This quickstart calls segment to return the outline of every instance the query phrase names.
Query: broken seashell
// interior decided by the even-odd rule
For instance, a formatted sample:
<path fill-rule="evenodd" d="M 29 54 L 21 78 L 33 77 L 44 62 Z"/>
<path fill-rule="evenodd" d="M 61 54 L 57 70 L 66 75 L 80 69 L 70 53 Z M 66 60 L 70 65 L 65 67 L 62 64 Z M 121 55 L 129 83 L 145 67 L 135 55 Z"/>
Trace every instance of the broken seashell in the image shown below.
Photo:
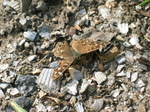
<path fill-rule="evenodd" d="M 0 83 L 0 88 L 5 89 L 11 84 L 5 83 Z"/>
<path fill-rule="evenodd" d="M 18 1 L 11 0 L 8 5 L 9 6 L 13 8 L 14 10 L 19 11 L 21 10 L 20 6 L 20 2 Z"/>
<path fill-rule="evenodd" d="M 132 38 L 128 41 L 133 45 L 135 45 L 139 43 L 139 38 L 138 40 L 139 36 L 137 34 L 133 34 L 129 37 Z"/>
<path fill-rule="evenodd" d="M 2 78 L 0 75 L 2 82 L 11 83 L 15 80 L 16 76 L 16 73 L 13 71 L 6 71 L 2 74 Z"/>
<path fill-rule="evenodd" d="M 116 74 L 116 76 L 126 76 L 126 73 L 123 71 L 119 72 L 121 73 Z"/>
<path fill-rule="evenodd" d="M 68 68 L 71 78 L 72 76 L 72 79 L 76 80 L 80 80 L 83 79 L 83 74 L 81 73 L 82 72 L 74 68 L 70 67 L 69 66 L 69 70 Z"/>
<path fill-rule="evenodd" d="M 132 74 L 131 77 L 131 82 L 133 82 L 137 80 L 138 76 L 138 72 L 136 72 Z"/>
<path fill-rule="evenodd" d="M 120 64 L 117 68 L 117 72 L 120 72 L 121 71 L 124 66 L 125 68 L 125 64 L 121 65 Z"/>
<path fill-rule="evenodd" d="M 0 99 L 3 98 L 5 98 L 5 96 L 4 92 L 0 89 Z"/>
<path fill-rule="evenodd" d="M 111 75 L 107 76 L 107 80 L 106 84 L 109 85 L 113 85 L 115 81 L 115 78 L 113 74 L 109 74 Z"/>
<path fill-rule="evenodd" d="M 69 83 L 65 86 L 61 88 L 61 91 L 65 91 L 73 95 L 76 95 L 77 93 L 77 86 L 79 82 L 76 80 L 74 80 L 70 83 Z"/>
<path fill-rule="evenodd" d="M 106 75 L 102 72 L 98 71 L 100 72 L 94 72 L 94 77 L 92 79 L 96 80 L 97 83 L 100 84 L 106 80 L 107 79 Z"/>
<path fill-rule="evenodd" d="M 146 86 L 145 85 L 145 83 L 140 79 L 139 78 L 136 82 L 136 84 L 140 87 Z"/>
<path fill-rule="evenodd" d="M 102 5 L 98 7 L 99 14 L 101 14 L 104 19 L 109 18 L 111 14 L 110 13 L 109 9 L 103 5 Z"/>
<path fill-rule="evenodd" d="M 81 86 L 81 90 L 80 88 L 79 93 L 83 93 L 92 81 L 93 80 L 87 79 L 83 79 L 82 85 Z"/>
<path fill-rule="evenodd" d="M 124 90 L 127 91 L 128 91 L 128 89 L 125 85 L 125 84 L 122 83 L 121 85 Z"/>
<path fill-rule="evenodd" d="M 116 89 L 111 92 L 111 93 L 113 97 L 117 97 L 120 93 L 121 92 L 120 89 Z"/>
<path fill-rule="evenodd" d="M 51 27 L 47 25 L 46 26 L 43 22 L 39 27 L 38 25 L 38 30 L 39 34 L 41 37 L 45 37 L 46 39 L 50 39 L 50 37 Z"/>
<path fill-rule="evenodd" d="M 84 112 L 84 108 L 83 107 L 82 102 L 77 102 L 76 104 L 75 102 L 76 111 L 79 112 Z"/>
<path fill-rule="evenodd" d="M 103 99 L 92 99 L 94 100 L 93 103 L 88 106 L 88 107 L 94 111 L 100 111 L 103 107 L 104 102 Z"/>
<path fill-rule="evenodd" d="M 119 23 L 118 25 L 118 29 L 119 29 L 121 33 L 126 34 L 128 33 L 129 29 L 128 23 L 121 23 L 123 24 Z"/>
<path fill-rule="evenodd" d="M 23 33 L 23 36 L 31 41 L 34 41 L 36 37 L 37 33 L 37 32 L 31 30 L 27 30 L 29 31 Z"/>
<path fill-rule="evenodd" d="M 9 64 L 0 64 L 0 72 L 4 71 L 5 70 L 9 67 Z"/>
<path fill-rule="evenodd" d="M 133 54 L 132 52 L 128 51 L 125 52 L 125 57 L 131 62 L 133 62 L 134 61 Z"/>
<path fill-rule="evenodd" d="M 56 93 L 57 92 L 59 87 L 58 88 L 59 84 L 59 80 L 57 83 L 52 80 L 53 69 L 44 68 L 41 72 L 38 78 L 37 78 L 36 82 L 40 87 L 43 91 L 50 93 L 54 93 L 52 92 Z"/>
<path fill-rule="evenodd" d="M 20 93 L 18 89 L 16 88 L 9 88 L 7 89 L 7 93 L 8 93 L 13 96 L 18 95 Z"/>
<path fill-rule="evenodd" d="M 125 58 L 123 57 L 124 56 L 120 57 L 117 59 L 116 60 L 118 64 L 121 64 L 125 62 Z"/>

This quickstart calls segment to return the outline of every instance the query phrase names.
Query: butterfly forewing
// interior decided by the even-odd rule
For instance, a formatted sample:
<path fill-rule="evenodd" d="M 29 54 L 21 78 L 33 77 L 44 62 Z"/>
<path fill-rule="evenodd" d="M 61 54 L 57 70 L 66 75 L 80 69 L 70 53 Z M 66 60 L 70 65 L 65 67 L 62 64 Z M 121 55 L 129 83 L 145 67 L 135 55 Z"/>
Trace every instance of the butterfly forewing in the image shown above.
<path fill-rule="evenodd" d="M 55 69 L 54 67 L 52 79 L 54 80 L 58 78 L 63 75 L 63 71 L 64 73 L 67 68 L 68 70 L 68 67 L 72 64 L 75 59 L 76 58 L 68 58 L 70 59 L 66 59 L 58 62 L 58 65 Z"/>
<path fill-rule="evenodd" d="M 78 53 L 81 54 L 83 54 L 91 52 L 96 50 L 101 49 L 107 46 L 108 44 L 108 42 L 99 41 L 95 41 L 95 42 L 88 39 L 81 39 L 79 40 L 73 40 L 71 44 L 73 50 Z"/>
<path fill-rule="evenodd" d="M 55 56 L 60 58 L 67 59 L 71 57 L 74 57 L 74 55 L 67 42 L 65 41 L 63 42 L 58 42 L 54 49 L 54 54 Z"/>

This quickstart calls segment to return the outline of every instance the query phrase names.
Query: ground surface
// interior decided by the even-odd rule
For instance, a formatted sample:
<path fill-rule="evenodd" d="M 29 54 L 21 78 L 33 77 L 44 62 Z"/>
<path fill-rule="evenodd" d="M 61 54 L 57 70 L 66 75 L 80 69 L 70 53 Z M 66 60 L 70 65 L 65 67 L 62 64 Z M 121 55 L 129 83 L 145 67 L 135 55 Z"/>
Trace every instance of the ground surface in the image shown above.
<path fill-rule="evenodd" d="M 28 111 L 33 112 L 61 112 L 59 111 L 68 112 L 85 112 L 83 111 L 90 112 L 96 111 L 103 112 L 150 112 L 150 17 L 150 3 L 143 6 L 137 6 L 142 1 L 138 0 L 133 1 L 127 0 L 122 1 L 116 0 L 63 0 L 31 0 L 26 0 L 25 3 L 20 1 L 12 1 L 0 0 L 0 11 L 0 65 L 0 111 L 9 112 L 13 111 L 10 105 L 10 99 L 14 100 L 21 106 Z M 56 50 L 56 43 L 65 41 L 69 43 L 71 49 L 72 40 L 87 40 L 91 40 L 85 44 L 77 42 L 75 45 L 78 49 L 72 48 L 76 51 L 82 51 L 78 57 L 72 62 L 68 61 L 68 56 L 72 56 L 68 50 L 66 45 L 59 45 Z M 109 46 L 101 46 L 102 49 L 93 49 L 98 41 L 109 42 Z M 52 80 L 53 70 L 58 73 L 62 73 L 57 80 Z M 59 61 L 58 69 L 54 68 Z M 83 53 L 87 48 L 89 52 Z"/>

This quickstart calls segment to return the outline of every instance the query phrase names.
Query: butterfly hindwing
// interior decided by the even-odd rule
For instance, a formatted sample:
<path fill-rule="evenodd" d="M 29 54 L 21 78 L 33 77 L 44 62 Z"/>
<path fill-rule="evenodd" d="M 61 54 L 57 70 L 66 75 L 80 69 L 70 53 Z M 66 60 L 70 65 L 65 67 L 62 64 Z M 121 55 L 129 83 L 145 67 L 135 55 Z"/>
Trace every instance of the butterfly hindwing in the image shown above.
<path fill-rule="evenodd" d="M 54 80 L 60 77 L 60 75 L 61 77 L 67 68 L 68 70 L 68 67 L 72 64 L 75 59 L 76 58 L 71 58 L 63 60 L 62 60 L 58 62 L 58 65 L 55 69 L 54 67 L 52 79 Z"/>

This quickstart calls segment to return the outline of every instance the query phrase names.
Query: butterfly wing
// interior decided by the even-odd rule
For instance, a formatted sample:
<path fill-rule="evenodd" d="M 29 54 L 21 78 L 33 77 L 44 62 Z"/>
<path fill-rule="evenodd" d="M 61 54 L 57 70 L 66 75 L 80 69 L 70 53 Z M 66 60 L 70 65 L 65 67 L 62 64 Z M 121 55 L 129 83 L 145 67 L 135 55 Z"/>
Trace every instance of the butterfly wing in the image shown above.
<path fill-rule="evenodd" d="M 76 52 L 80 54 L 83 54 L 91 52 L 99 49 L 103 49 L 105 47 L 109 44 L 109 42 L 99 41 L 93 41 L 89 39 L 81 39 L 77 40 L 73 40 L 71 43 L 72 49 Z"/>
<path fill-rule="evenodd" d="M 55 69 L 54 67 L 52 78 L 54 80 L 58 78 L 63 75 L 63 72 L 67 71 L 65 70 L 69 68 L 68 67 L 72 64 L 75 59 L 76 58 L 70 58 L 68 59 L 62 60 L 58 62 L 58 65 Z"/>
<path fill-rule="evenodd" d="M 74 55 L 67 42 L 65 41 L 61 42 L 58 42 L 55 47 L 54 50 L 54 54 L 55 56 L 60 58 L 67 59 L 71 57 L 74 57 Z"/>

